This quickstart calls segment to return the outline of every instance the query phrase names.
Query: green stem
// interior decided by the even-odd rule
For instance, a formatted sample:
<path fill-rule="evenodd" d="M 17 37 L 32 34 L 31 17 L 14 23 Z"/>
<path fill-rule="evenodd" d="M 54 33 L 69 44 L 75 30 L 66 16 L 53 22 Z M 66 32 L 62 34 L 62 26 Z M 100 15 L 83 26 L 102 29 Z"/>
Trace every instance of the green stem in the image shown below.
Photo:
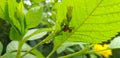
<path fill-rule="evenodd" d="M 21 56 L 22 57 L 23 57 L 36 48 L 41 45 L 45 43 L 46 42 L 47 42 L 52 38 L 54 37 L 55 33 L 54 31 L 53 33 L 52 33 L 46 38 L 42 41 L 36 45 L 31 49 L 26 52 L 26 53 Z"/>
<path fill-rule="evenodd" d="M 86 54 L 86 53 L 89 49 L 91 46 L 92 45 L 88 45 L 87 47 L 82 50 L 79 51 L 75 53 L 64 56 L 58 57 L 61 58 L 70 58 L 70 57 L 82 54 Z"/>
<path fill-rule="evenodd" d="M 17 53 L 16 58 L 20 58 L 22 47 L 23 43 L 22 45 L 22 41 L 19 41 L 18 49 Z"/>
<path fill-rule="evenodd" d="M 20 55 L 21 57 L 21 52 L 23 44 L 33 35 L 39 33 L 37 32 L 41 32 L 43 31 L 39 31 L 39 30 L 35 32 L 28 36 L 24 38 L 22 38 L 24 39 L 19 41 L 19 42 L 17 54 L 16 58 L 21 58 Z M 49 29 L 43 30 L 46 31 L 51 31 L 51 28 L 47 28 Z M 41 44 L 40 42 L 39 44 Z"/>

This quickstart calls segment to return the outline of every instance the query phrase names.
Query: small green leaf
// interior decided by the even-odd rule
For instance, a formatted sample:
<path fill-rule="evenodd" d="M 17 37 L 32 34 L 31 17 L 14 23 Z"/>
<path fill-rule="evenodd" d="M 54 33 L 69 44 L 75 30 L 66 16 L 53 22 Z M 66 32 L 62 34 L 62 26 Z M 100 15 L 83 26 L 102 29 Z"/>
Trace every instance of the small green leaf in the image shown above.
<path fill-rule="evenodd" d="M 9 10 L 5 12 L 8 12 L 8 18 L 9 16 L 8 21 L 14 28 L 18 28 L 19 31 L 21 31 L 21 27 L 22 28 L 20 24 L 20 21 L 17 17 L 16 19 L 17 13 L 16 14 L 17 10 L 18 3 L 15 1 L 17 0 L 9 0 L 7 1 L 8 5 L 8 9 L 6 10 Z M 22 9 L 21 8 L 21 10 L 22 10 Z"/>
<path fill-rule="evenodd" d="M 109 48 L 114 49 L 120 48 L 120 36 L 119 36 L 115 38 L 111 41 L 111 42 L 109 46 Z"/>
<path fill-rule="evenodd" d="M 17 16 L 21 22 L 24 18 L 24 8 L 22 0 L 18 5 L 17 10 Z"/>
<path fill-rule="evenodd" d="M 47 34 L 47 32 L 44 32 L 44 29 L 43 32 L 38 33 L 31 36 L 28 40 L 35 40 L 41 38 Z M 28 30 L 28 31 L 25 35 L 24 37 L 26 37 L 39 30 L 37 29 L 31 29 L 33 30 Z M 42 29 L 41 28 L 41 30 L 42 30 Z M 47 31 L 47 30 L 46 29 L 46 31 Z"/>
<path fill-rule="evenodd" d="M 8 16 L 7 11 L 7 4 L 6 0 L 0 0 L 0 18 L 5 19 L 3 20 L 7 20 L 7 14 Z"/>
<path fill-rule="evenodd" d="M 22 36 L 20 32 L 17 28 L 11 27 L 10 32 L 10 39 L 13 40 L 21 40 L 22 38 Z"/>
<path fill-rule="evenodd" d="M 6 53 L 7 52 L 7 55 L 5 57 L 9 57 L 9 56 L 12 56 L 14 58 L 16 56 L 16 53 L 18 49 L 18 41 L 13 41 L 8 44 Z M 33 53 L 33 54 L 31 54 L 30 53 L 28 54 L 22 58 L 35 58 L 38 57 L 38 58 L 44 58 L 44 56 L 39 52 L 36 50 L 34 50 L 30 52 Z M 22 51 L 21 52 L 23 55 L 27 50 L 31 49 L 31 47 L 28 44 L 24 43 L 23 47 L 22 47 Z M 33 54 L 34 54 L 34 55 Z M 35 56 L 36 55 L 36 56 Z"/>
<path fill-rule="evenodd" d="M 8 45 L 7 47 L 6 54 L 3 58 L 9 58 L 10 57 L 15 58 L 17 53 L 18 47 L 18 41 L 11 41 Z M 24 44 L 22 48 L 22 49 L 21 53 L 24 54 L 25 52 L 26 51 L 31 48 L 29 47 L 31 46 L 29 46 L 26 44 Z M 30 57 L 30 56 L 34 58 L 37 58 L 35 56 L 31 54 L 31 55 L 28 56 L 27 54 L 24 58 Z"/>
<path fill-rule="evenodd" d="M 20 29 L 23 36 L 25 34 L 26 30 L 26 25 L 24 12 L 24 5 L 22 0 L 21 1 L 21 3 L 20 1 L 17 7 L 17 9 L 16 16 L 18 21 L 19 21 L 21 29 Z"/>
<path fill-rule="evenodd" d="M 17 4 L 16 0 L 10 0 L 6 1 L 8 2 L 8 10 L 9 16 L 12 20 L 14 18 L 16 10 L 17 10 Z"/>
<path fill-rule="evenodd" d="M 0 18 L 5 19 L 5 16 L 3 11 L 0 6 Z"/>
<path fill-rule="evenodd" d="M 3 48 L 3 46 L 1 42 L 0 43 L 0 55 L 1 55 Z"/>
<path fill-rule="evenodd" d="M 66 12 L 67 12 L 65 7 L 63 3 L 56 3 L 53 7 L 54 10 L 55 8 L 56 12 L 56 19 L 55 30 L 56 32 L 61 30 L 63 28 L 60 26 L 64 24 L 62 24 L 66 18 Z M 62 11 L 61 12 L 61 10 L 62 10 Z"/>
<path fill-rule="evenodd" d="M 37 7 L 31 8 L 27 13 L 25 17 L 26 17 L 26 20 L 27 28 L 32 28 L 38 26 L 40 23 L 41 18 L 42 14 L 42 9 L 43 11 L 42 7 L 38 6 Z"/>
<path fill-rule="evenodd" d="M 40 38 L 41 38 L 45 35 L 48 34 L 46 33 L 52 30 L 51 28 L 41 28 L 39 29 L 34 29 L 28 30 L 28 31 L 23 38 L 25 41 L 28 40 L 34 40 Z"/>

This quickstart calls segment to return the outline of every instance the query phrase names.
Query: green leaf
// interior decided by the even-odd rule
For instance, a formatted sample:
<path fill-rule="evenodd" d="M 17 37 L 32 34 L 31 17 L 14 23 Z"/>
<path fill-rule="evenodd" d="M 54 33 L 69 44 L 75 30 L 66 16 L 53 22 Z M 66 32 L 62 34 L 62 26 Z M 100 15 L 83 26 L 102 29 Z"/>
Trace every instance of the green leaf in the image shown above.
<path fill-rule="evenodd" d="M 12 19 L 14 19 L 15 13 L 17 9 L 17 4 L 16 0 L 10 0 L 6 1 L 8 2 L 8 9 L 9 17 Z"/>
<path fill-rule="evenodd" d="M 9 10 L 5 12 L 8 12 L 8 18 L 9 16 L 8 21 L 14 28 L 18 28 L 20 32 L 21 30 L 20 20 L 17 18 L 17 14 L 16 14 L 18 3 L 17 4 L 16 0 L 9 0 L 7 1 L 8 5 L 8 9 L 6 10 Z M 21 10 L 22 10 L 22 9 L 21 8 Z"/>
<path fill-rule="evenodd" d="M 111 41 L 111 42 L 109 46 L 109 48 L 114 49 L 120 48 L 120 36 L 119 36 L 115 38 Z"/>
<path fill-rule="evenodd" d="M 21 0 L 22 1 L 18 4 L 17 9 L 16 16 L 18 21 L 19 21 L 21 29 L 20 29 L 23 36 L 25 34 L 26 30 L 26 25 L 24 12 L 24 8 L 23 1 Z"/>
<path fill-rule="evenodd" d="M 42 7 L 38 6 L 37 7 L 31 8 L 27 13 L 25 17 L 26 17 L 26 20 L 27 28 L 32 28 L 38 26 L 39 23 L 40 25 L 40 21 L 42 14 L 42 9 L 43 11 Z"/>
<path fill-rule="evenodd" d="M 7 47 L 7 52 L 6 50 L 7 54 L 5 57 L 5 58 L 9 58 L 10 56 L 14 58 L 15 58 L 17 50 L 18 50 L 18 41 L 13 41 L 10 43 L 9 44 Z M 23 57 L 24 58 L 36 58 L 36 57 L 40 58 L 44 58 L 44 57 L 39 51 L 35 50 L 31 51 L 32 54 L 29 53 L 29 54 Z M 31 48 L 29 45 L 25 43 L 22 48 L 22 49 L 21 53 L 24 54 L 28 49 L 32 49 Z M 33 54 L 34 54 L 34 55 L 33 56 Z M 36 55 L 36 56 L 35 57 L 35 55 Z"/>
<path fill-rule="evenodd" d="M 34 40 L 40 38 L 41 38 L 45 35 L 48 34 L 46 33 L 52 30 L 51 28 L 41 28 L 39 29 L 34 29 L 28 30 L 28 32 L 24 35 L 23 39 L 24 41 L 29 40 Z"/>
<path fill-rule="evenodd" d="M 24 18 L 24 6 L 22 1 L 18 4 L 17 11 L 17 17 L 20 18 L 18 19 L 22 21 Z"/>
<path fill-rule="evenodd" d="M 0 0 L 0 18 L 4 19 L 5 20 L 6 19 L 7 21 L 6 17 L 7 13 L 5 12 L 7 12 L 6 8 L 7 6 L 7 4 L 6 0 Z"/>
<path fill-rule="evenodd" d="M 73 7 L 72 16 L 72 18 L 70 22 L 69 27 L 73 28 L 72 29 L 72 33 L 65 39 L 68 41 L 78 41 L 83 42 L 94 43 L 98 43 L 109 40 L 110 39 L 115 36 L 119 31 L 120 33 L 120 26 L 119 28 L 120 23 L 120 19 L 119 19 L 120 17 L 118 16 L 120 11 L 119 12 L 120 7 L 119 9 L 118 5 L 120 1 L 118 0 L 117 1 L 111 0 L 91 0 L 93 1 L 89 0 L 62 0 L 64 1 L 60 3 L 62 3 L 67 6 L 66 7 L 66 8 L 70 6 Z M 105 9 L 109 9 L 109 11 L 107 10 Z"/>
<path fill-rule="evenodd" d="M 56 3 L 53 7 L 54 10 L 55 8 L 56 12 L 56 19 L 55 30 L 56 32 L 61 30 L 63 28 L 61 26 L 63 22 L 66 18 L 66 12 L 67 12 L 64 4 L 62 3 Z M 62 10 L 62 11 L 61 12 L 61 10 Z"/>
<path fill-rule="evenodd" d="M 61 33 L 64 35 L 60 36 L 64 38 L 63 40 L 59 40 L 62 38 L 55 38 L 55 39 L 60 41 L 61 42 L 55 41 L 57 46 L 54 47 L 53 51 L 54 51 L 59 47 L 65 42 L 79 42 L 96 43 L 100 43 L 106 41 L 110 39 L 120 32 L 120 26 L 119 28 L 120 22 L 120 18 L 119 14 L 120 10 L 119 6 L 118 6 L 120 1 L 118 0 L 62 0 L 62 2 L 58 2 L 62 4 L 57 4 L 62 6 L 64 5 L 66 7 L 61 7 L 61 13 L 65 12 L 66 11 L 64 10 L 69 11 L 68 8 L 70 7 L 74 8 L 72 10 L 72 18 L 70 22 L 69 21 L 69 26 L 72 30 L 72 32 L 68 33 L 68 34 L 66 37 L 64 33 Z M 60 18 L 63 19 L 64 19 L 66 15 L 62 14 L 65 15 Z M 60 11 L 58 8 L 57 11 Z M 56 13 L 59 14 L 60 17 L 60 13 Z M 51 54 L 53 53 L 55 52 L 51 52 Z M 109 11 L 107 10 L 108 8 L 109 10 Z M 57 21 L 56 25 L 58 23 Z"/>
<path fill-rule="evenodd" d="M 3 48 L 3 46 L 1 42 L 0 43 L 0 55 L 1 55 Z"/>
<path fill-rule="evenodd" d="M 32 36 L 27 40 L 35 40 L 41 38 L 47 34 L 48 33 L 44 31 L 48 31 L 44 29 L 45 30 L 40 29 L 43 31 L 39 32 L 38 31 L 40 30 L 38 29 L 33 29 L 31 30 L 27 30 L 29 31 L 25 34 L 24 38 L 32 34 Z M 33 33 L 37 31 L 38 33 L 34 34 Z"/>
<path fill-rule="evenodd" d="M 22 38 L 22 36 L 18 29 L 17 29 L 13 27 L 11 27 L 10 32 L 10 39 L 13 40 L 21 40 Z"/>

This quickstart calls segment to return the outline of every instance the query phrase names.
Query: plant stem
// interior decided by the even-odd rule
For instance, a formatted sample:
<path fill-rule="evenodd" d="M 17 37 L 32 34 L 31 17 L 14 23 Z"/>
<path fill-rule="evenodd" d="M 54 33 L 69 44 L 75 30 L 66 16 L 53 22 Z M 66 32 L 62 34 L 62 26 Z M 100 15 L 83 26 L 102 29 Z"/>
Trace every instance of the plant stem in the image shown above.
<path fill-rule="evenodd" d="M 23 43 L 22 45 L 22 41 L 19 41 L 18 49 L 17 53 L 16 58 L 20 58 L 22 47 Z"/>
<path fill-rule="evenodd" d="M 24 38 L 22 38 L 24 39 L 19 41 L 18 49 L 17 53 L 16 58 L 21 58 L 20 55 L 21 57 L 21 52 L 23 44 L 27 41 L 30 37 L 39 32 L 44 32 L 42 31 L 37 31 L 28 36 Z M 46 31 L 51 31 L 51 28 L 47 28 L 49 29 L 43 30 Z M 39 43 L 40 44 L 43 42 Z M 29 53 L 29 52 L 28 51 L 28 53 Z"/>
<path fill-rule="evenodd" d="M 36 48 L 41 45 L 45 43 L 46 42 L 47 42 L 52 38 L 54 37 L 55 33 L 54 31 L 53 33 L 52 33 L 46 38 L 42 41 L 40 42 L 31 49 L 26 52 L 26 53 L 21 56 L 22 57 L 23 57 Z"/>
<path fill-rule="evenodd" d="M 91 46 L 92 45 L 88 45 L 87 47 L 82 50 L 79 51 L 75 53 L 64 56 L 58 57 L 61 58 L 70 58 L 70 57 L 82 54 L 84 54 L 88 51 Z"/>

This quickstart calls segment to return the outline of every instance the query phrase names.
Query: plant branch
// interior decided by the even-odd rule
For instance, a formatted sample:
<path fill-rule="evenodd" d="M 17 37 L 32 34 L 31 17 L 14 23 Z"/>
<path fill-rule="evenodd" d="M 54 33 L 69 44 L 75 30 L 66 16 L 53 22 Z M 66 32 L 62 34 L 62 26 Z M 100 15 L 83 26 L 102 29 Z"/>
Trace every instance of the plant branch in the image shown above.
<path fill-rule="evenodd" d="M 22 47 L 23 43 L 22 45 L 22 41 L 19 41 L 18 49 L 17 53 L 16 58 L 20 58 Z"/>
<path fill-rule="evenodd" d="M 53 33 L 52 33 L 46 38 L 42 41 L 40 42 L 31 49 L 26 52 L 26 53 L 21 56 L 22 57 L 23 57 L 36 48 L 41 45 L 45 43 L 46 42 L 47 42 L 52 38 L 54 37 L 55 33 L 54 31 Z"/>

